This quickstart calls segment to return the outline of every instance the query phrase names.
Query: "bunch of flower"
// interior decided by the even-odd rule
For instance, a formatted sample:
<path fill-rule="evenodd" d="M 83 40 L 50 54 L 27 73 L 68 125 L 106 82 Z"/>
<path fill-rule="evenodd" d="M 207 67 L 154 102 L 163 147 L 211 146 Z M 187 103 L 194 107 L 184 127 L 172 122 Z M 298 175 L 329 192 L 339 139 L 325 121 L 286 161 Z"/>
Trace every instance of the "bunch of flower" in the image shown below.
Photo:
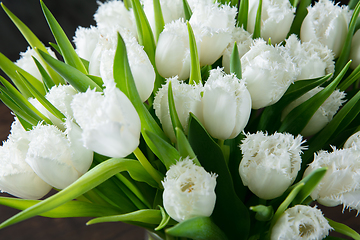
<path fill-rule="evenodd" d="M 15 64 L 0 53 L 0 67 L 9 79 L 1 77 L 0 98 L 11 110 L 15 117 L 8 140 L 0 147 L 0 190 L 21 198 L 0 198 L 0 204 L 24 210 L 1 224 L 2 228 L 37 215 L 52 217 L 94 217 L 88 224 L 121 221 L 141 226 L 165 239 L 323 239 L 333 230 L 360 240 L 360 235 L 347 226 L 324 217 L 320 209 L 308 205 L 315 200 L 326 206 L 342 205 L 360 211 L 360 85 L 360 26 L 359 22 L 360 2 L 351 0 L 348 6 L 340 6 L 328 0 L 320 0 L 312 5 L 308 0 L 224 0 L 217 2 L 210 0 L 113 0 L 100 4 L 95 16 L 96 26 L 78 28 L 73 39 L 74 47 L 44 3 L 40 0 L 43 12 L 56 41 L 47 49 L 27 26 L 2 4 L 3 9 L 31 45 Z M 42 200 L 32 200 L 42 198 L 53 188 L 59 192 Z"/>

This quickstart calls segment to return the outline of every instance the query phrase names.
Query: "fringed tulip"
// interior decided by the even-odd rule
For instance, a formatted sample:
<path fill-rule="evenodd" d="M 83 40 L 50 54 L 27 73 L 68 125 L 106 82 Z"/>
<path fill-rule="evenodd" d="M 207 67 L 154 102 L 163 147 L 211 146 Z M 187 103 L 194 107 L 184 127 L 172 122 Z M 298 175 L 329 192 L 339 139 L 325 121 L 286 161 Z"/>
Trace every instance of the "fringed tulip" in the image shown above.
<path fill-rule="evenodd" d="M 97 27 L 91 26 L 90 27 L 90 28 L 77 27 L 75 34 L 73 41 L 76 47 L 76 52 L 79 56 L 80 57 L 88 61 L 90 61 L 91 56 L 94 51 L 97 44 L 99 40 L 100 34 L 100 33 Z"/>

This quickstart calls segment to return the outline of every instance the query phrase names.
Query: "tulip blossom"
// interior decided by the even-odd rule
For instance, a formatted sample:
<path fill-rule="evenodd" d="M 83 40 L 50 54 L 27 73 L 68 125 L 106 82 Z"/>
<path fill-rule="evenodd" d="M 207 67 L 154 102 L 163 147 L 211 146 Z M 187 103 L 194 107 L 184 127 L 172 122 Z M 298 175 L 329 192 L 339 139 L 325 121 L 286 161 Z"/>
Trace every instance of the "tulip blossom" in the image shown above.
<path fill-rule="evenodd" d="M 262 0 L 261 23 L 261 37 L 267 41 L 270 37 L 272 43 L 279 43 L 285 39 L 289 31 L 295 16 L 295 8 L 293 8 L 288 0 Z M 259 0 L 249 0 L 249 9 L 247 29 L 250 33 L 254 33 L 255 23 L 259 2 Z"/>
<path fill-rule="evenodd" d="M 246 86 L 250 93 L 252 100 L 252 105 L 253 109 L 259 109 L 274 104 L 281 98 L 288 88 L 294 81 L 298 73 L 292 60 L 288 52 L 282 46 L 274 46 L 268 45 L 263 39 L 257 39 L 246 54 L 241 58 L 242 76 L 246 83 Z"/>
<path fill-rule="evenodd" d="M 360 131 L 357 132 L 350 136 L 344 144 L 344 148 L 350 148 L 354 146 L 358 146 L 359 147 L 356 147 L 360 149 Z"/>
<path fill-rule="evenodd" d="M 311 198 L 317 201 L 321 204 L 330 207 L 342 204 L 347 208 L 360 210 L 360 200 L 359 196 L 360 192 L 360 153 L 359 149 L 356 145 L 355 147 L 342 149 L 338 150 L 334 148 L 333 152 L 321 151 L 315 154 L 313 162 L 309 165 L 304 174 L 304 177 L 318 168 L 327 167 L 326 173 L 314 190 L 311 194 Z"/>
<path fill-rule="evenodd" d="M 320 209 L 313 207 L 302 205 L 295 205 L 295 206 L 286 210 L 277 221 L 273 227 L 271 233 L 271 240 L 279 240 L 286 239 L 301 240 L 320 239 L 324 239 L 329 233 L 332 229 L 325 217 L 323 215 Z"/>
<path fill-rule="evenodd" d="M 301 132 L 301 135 L 306 136 L 310 136 L 315 134 L 325 127 L 332 119 L 335 114 L 345 101 L 345 93 L 339 90 L 335 90 L 325 101 L 314 114 L 309 121 L 305 127 Z M 299 98 L 292 102 L 283 110 L 282 115 L 282 120 L 295 108 L 312 97 L 323 89 L 323 87 L 316 87 L 303 95 Z"/>
<path fill-rule="evenodd" d="M 111 157 L 124 157 L 130 154 L 138 147 L 140 138 L 140 132 L 141 128 L 140 123 L 140 119 L 133 105 L 123 92 L 116 88 L 106 88 L 103 94 L 89 89 L 84 93 L 79 93 L 75 95 L 71 105 L 75 119 L 83 131 L 82 134 L 82 140 L 85 147 L 100 154 Z"/>
<path fill-rule="evenodd" d="M 301 166 L 301 160 L 300 155 L 305 148 L 306 147 L 300 145 L 304 142 L 299 134 L 297 137 L 287 133 L 276 133 L 270 136 L 261 132 L 257 132 L 256 134 L 247 134 L 245 139 L 241 143 L 240 147 L 243 157 L 240 163 L 239 170 L 240 176 L 244 186 L 248 186 L 251 191 L 260 198 L 265 199 L 272 199 L 281 196 L 294 181 Z"/>
<path fill-rule="evenodd" d="M 165 133 L 172 141 L 172 142 L 176 142 L 176 139 L 171 120 L 170 115 L 168 99 L 168 90 L 169 84 L 171 81 L 172 88 L 176 111 L 183 128 L 187 134 L 189 114 L 191 112 L 198 116 L 202 117 L 200 113 L 201 105 L 201 97 L 202 85 L 189 85 L 181 81 L 179 81 L 177 77 L 173 77 L 175 78 L 168 79 L 166 83 L 160 88 L 155 97 L 153 106 L 154 106 L 156 116 L 158 117 L 162 125 L 163 129 Z"/>
<path fill-rule="evenodd" d="M 335 3 L 329 0 L 320 0 L 313 5 L 308 7 L 308 12 L 305 18 L 302 23 L 300 33 L 300 37 L 303 42 L 306 42 L 312 40 L 316 40 L 320 42 L 327 47 L 333 51 L 335 59 L 339 56 L 341 50 L 342 50 L 348 30 L 348 23 L 350 22 L 351 14 L 349 11 L 347 6 L 334 5 Z"/>
<path fill-rule="evenodd" d="M 332 51 L 327 47 L 323 45 L 317 41 L 311 41 L 302 43 L 297 39 L 296 35 L 292 34 L 286 41 L 286 45 L 285 47 L 289 52 L 295 64 L 297 69 L 299 70 L 299 74 L 296 79 L 297 80 L 311 79 L 321 77 L 330 73 L 333 73 L 335 68 L 334 57 Z"/>
<path fill-rule="evenodd" d="M 99 41 L 100 33 L 97 27 L 91 26 L 89 27 L 91 28 L 87 28 L 79 27 L 77 28 L 75 34 L 73 41 L 76 47 L 76 52 L 79 56 L 80 57 L 88 61 L 90 60 L 91 56 L 95 49 L 96 45 Z"/>
<path fill-rule="evenodd" d="M 67 129 L 65 133 L 54 126 L 50 125 L 39 125 L 29 132 L 29 148 L 25 160 L 39 177 L 49 184 L 59 189 L 63 189 L 75 181 L 88 170 L 92 162 L 93 156 L 93 152 L 83 147 L 81 140 L 81 130 L 78 125 L 68 120 L 66 124 Z"/>
<path fill-rule="evenodd" d="M 351 49 L 350 54 L 350 58 L 352 61 L 351 65 L 349 66 L 353 69 L 360 65 L 360 30 L 357 30 L 352 39 Z"/>
<path fill-rule="evenodd" d="M 202 216 L 204 217 L 208 217 L 212 214 L 216 200 L 215 188 L 216 184 L 216 174 L 211 174 L 205 171 L 204 168 L 196 165 L 187 156 L 187 158 L 180 160 L 167 171 L 165 179 L 162 183 L 164 187 L 163 200 L 164 207 L 169 216 L 175 220 L 181 222 L 191 218 Z"/>
<path fill-rule="evenodd" d="M 3 142 L 3 144 L 0 148 L 0 190 L 21 198 L 28 199 L 37 199 L 41 198 L 49 192 L 52 187 L 41 179 L 26 162 L 25 159 L 28 149 L 29 142 L 28 138 L 28 134 L 16 118 L 12 125 L 10 134 L 7 141 Z"/>
<path fill-rule="evenodd" d="M 210 71 L 210 75 L 204 86 L 202 100 L 202 121 L 207 131 L 215 138 L 222 139 L 222 140 L 234 138 L 244 129 L 249 119 L 251 111 L 251 97 L 249 91 L 246 89 L 244 81 L 237 79 L 235 75 L 228 75 L 219 68 Z"/>

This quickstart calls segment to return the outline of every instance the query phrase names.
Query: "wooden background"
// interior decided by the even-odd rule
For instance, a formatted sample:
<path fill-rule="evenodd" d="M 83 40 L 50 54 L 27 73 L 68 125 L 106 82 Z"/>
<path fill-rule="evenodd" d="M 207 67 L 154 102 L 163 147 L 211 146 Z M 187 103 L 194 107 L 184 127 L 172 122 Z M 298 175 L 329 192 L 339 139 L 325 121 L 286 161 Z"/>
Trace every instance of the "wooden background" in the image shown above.
<path fill-rule="evenodd" d="M 110 239 L 127 240 L 144 239 L 145 232 L 140 228 L 122 223 L 117 223 L 97 224 L 90 226 L 84 225 L 90 218 L 52 219 L 40 217 L 36 217 L 10 227 L 0 230 L 0 239 L 31 240 L 31 239 L 44 240 L 50 239 L 57 240 L 78 240 L 82 239 L 95 240 L 112 240 Z M 56 1 L 44 0 L 45 3 L 55 16 L 71 40 L 77 26 L 82 26 L 87 27 L 96 23 L 91 18 L 97 7 L 96 0 L 68 0 Z M 45 43 L 49 41 L 54 42 L 53 38 L 42 14 L 38 0 L 3 0 L 2 2 L 24 22 L 28 25 L 37 36 Z M 27 43 L 3 11 L 0 9 L 0 52 L 4 54 L 13 61 L 18 60 L 20 51 L 25 51 L 27 47 Z M 334 208 L 321 207 L 328 218 L 347 224 L 356 230 L 360 232 L 360 219 L 356 218 L 356 211 L 342 213 L 342 206 Z M 13 117 L 8 109 L 1 102 L 0 107 L 0 141 L 6 140 Z M 18 211 L 4 206 L 0 206 L 0 223 L 17 213 Z M 4 193 L 0 196 L 10 196 Z"/>

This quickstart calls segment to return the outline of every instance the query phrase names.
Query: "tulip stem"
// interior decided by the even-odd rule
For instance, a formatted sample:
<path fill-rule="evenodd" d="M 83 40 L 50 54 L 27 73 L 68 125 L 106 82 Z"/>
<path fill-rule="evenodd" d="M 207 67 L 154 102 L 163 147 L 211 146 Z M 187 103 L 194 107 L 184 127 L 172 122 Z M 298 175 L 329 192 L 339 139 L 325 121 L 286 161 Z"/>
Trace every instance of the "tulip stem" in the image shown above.
<path fill-rule="evenodd" d="M 144 168 L 153 178 L 159 185 L 160 188 L 162 188 L 162 186 L 161 182 L 163 178 L 161 175 L 151 164 L 139 148 L 138 148 L 134 150 L 134 154 Z"/>

